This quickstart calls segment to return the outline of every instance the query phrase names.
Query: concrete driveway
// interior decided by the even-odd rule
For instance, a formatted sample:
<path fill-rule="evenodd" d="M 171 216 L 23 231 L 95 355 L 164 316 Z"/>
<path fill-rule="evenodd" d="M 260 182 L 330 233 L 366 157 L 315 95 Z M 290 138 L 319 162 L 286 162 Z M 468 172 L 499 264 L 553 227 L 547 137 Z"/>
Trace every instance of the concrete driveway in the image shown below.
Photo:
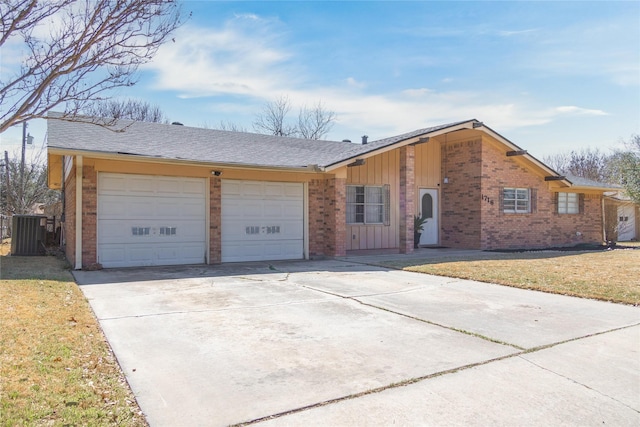
<path fill-rule="evenodd" d="M 287 425 L 571 425 L 640 425 L 640 308 L 387 269 L 345 261 L 332 260 L 109 270 L 74 273 L 99 320 L 104 331 L 151 426 L 217 426 L 250 423 L 258 426 Z"/>

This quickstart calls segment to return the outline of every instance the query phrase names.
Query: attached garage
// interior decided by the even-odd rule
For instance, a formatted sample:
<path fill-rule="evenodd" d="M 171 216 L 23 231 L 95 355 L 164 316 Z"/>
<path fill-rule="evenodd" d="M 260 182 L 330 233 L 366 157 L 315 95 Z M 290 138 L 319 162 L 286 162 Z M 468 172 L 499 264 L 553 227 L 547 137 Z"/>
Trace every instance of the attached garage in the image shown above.
<path fill-rule="evenodd" d="M 227 180 L 222 180 L 221 205 L 221 262 L 228 262 L 297 259 L 304 259 L 304 185 L 300 183 Z"/>
<path fill-rule="evenodd" d="M 162 176 L 107 173 L 99 173 L 97 185 L 97 260 L 104 267 L 124 267 L 207 263 L 206 208 L 207 204 L 206 179 Z"/>

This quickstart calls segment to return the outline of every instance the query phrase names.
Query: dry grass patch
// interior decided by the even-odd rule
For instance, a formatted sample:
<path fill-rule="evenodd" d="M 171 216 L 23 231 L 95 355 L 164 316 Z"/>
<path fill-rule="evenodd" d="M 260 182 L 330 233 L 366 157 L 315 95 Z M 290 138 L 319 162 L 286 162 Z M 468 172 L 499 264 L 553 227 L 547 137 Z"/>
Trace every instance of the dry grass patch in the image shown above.
<path fill-rule="evenodd" d="M 541 252 L 505 253 L 486 252 L 472 258 L 464 257 L 385 262 L 384 266 L 443 276 L 475 280 L 559 294 L 582 297 L 635 305 L 640 305 L 640 250 L 628 249 L 617 249 L 608 251 L 570 252 L 546 251 Z"/>
<path fill-rule="evenodd" d="M 0 376 L 0 426 L 39 425 L 143 426 L 147 425 L 88 304 L 62 260 L 52 257 L 4 257 L 0 258 Z"/>

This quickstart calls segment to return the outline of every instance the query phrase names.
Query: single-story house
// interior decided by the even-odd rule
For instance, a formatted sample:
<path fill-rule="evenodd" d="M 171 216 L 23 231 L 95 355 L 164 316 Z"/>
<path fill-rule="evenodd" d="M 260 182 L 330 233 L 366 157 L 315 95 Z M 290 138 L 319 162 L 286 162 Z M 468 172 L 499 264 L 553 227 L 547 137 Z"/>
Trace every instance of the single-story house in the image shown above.
<path fill-rule="evenodd" d="M 574 183 L 476 119 L 431 127 L 372 142 L 319 141 L 155 123 L 118 121 L 116 131 L 85 122 L 69 121 L 54 113 L 48 120 L 49 187 L 64 191 L 64 236 L 67 257 L 75 268 L 139 266 L 332 257 L 369 250 L 389 250 L 407 254 L 414 250 L 414 216 L 427 218 L 419 244 L 484 250 L 565 246 L 603 242 L 603 193 L 611 188 L 600 185 Z"/>

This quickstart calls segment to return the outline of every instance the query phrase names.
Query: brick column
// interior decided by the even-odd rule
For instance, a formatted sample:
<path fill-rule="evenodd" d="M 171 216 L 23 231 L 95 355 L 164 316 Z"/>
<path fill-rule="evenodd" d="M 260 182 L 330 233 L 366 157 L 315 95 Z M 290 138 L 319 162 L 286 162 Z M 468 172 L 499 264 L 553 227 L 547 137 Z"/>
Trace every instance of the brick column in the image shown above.
<path fill-rule="evenodd" d="M 210 213 L 209 236 L 210 264 L 217 264 L 221 263 L 221 179 L 213 175 L 210 179 L 210 207 L 209 205 Z"/>
<path fill-rule="evenodd" d="M 312 180 L 308 183 L 309 193 L 308 197 L 309 205 L 309 257 L 336 256 L 346 256 L 346 244 L 345 240 L 346 230 L 346 178 L 329 178 Z"/>
<path fill-rule="evenodd" d="M 346 178 L 335 178 L 328 181 L 328 186 L 331 192 L 325 200 L 330 204 L 326 211 L 328 215 L 327 224 L 331 224 L 327 234 L 331 237 L 331 242 L 332 250 L 329 250 L 332 256 L 346 256 Z"/>
<path fill-rule="evenodd" d="M 94 166 L 84 163 L 82 173 L 82 219 L 82 265 L 83 269 L 91 269 L 100 268 L 97 264 L 97 191 L 97 173 Z"/>
<path fill-rule="evenodd" d="M 415 213 L 415 175 L 414 171 L 415 161 L 415 146 L 405 146 L 400 149 L 400 167 L 399 220 L 400 253 L 412 253 L 414 249 L 413 242 L 413 238 L 414 226 L 413 221 Z"/>
<path fill-rule="evenodd" d="M 65 183 L 64 192 L 65 201 L 64 224 L 64 236 L 65 252 L 67 259 L 72 266 L 74 266 L 76 258 L 75 248 L 76 232 L 75 228 L 76 208 L 76 181 L 75 177 L 76 173 L 76 167 L 73 166 L 68 178 Z"/>

